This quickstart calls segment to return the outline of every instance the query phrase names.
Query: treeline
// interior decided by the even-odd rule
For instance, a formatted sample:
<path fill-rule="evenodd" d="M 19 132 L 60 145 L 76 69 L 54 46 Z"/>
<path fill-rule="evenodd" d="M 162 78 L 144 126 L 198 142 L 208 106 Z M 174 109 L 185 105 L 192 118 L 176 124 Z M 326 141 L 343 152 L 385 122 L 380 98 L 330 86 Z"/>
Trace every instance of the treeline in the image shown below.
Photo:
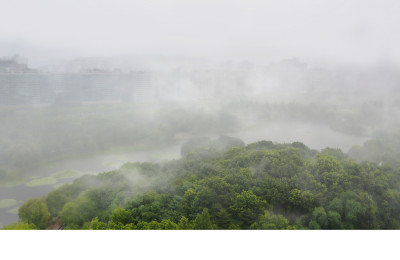
<path fill-rule="evenodd" d="M 117 170 L 101 174 L 84 176 L 76 180 L 71 184 L 66 184 L 50 192 L 46 197 L 27 201 L 19 210 L 20 222 L 7 225 L 4 229 L 44 229 L 55 222 L 65 229 L 400 229 L 400 169 L 389 164 L 380 165 L 370 162 L 357 162 L 351 159 L 339 149 L 327 148 L 319 152 L 311 149 L 299 142 L 288 144 L 276 144 L 269 141 L 262 141 L 244 146 L 235 139 L 225 138 L 216 140 L 219 146 L 214 145 L 210 148 L 192 143 L 185 146 L 184 158 L 162 164 L 148 163 L 127 163 Z M 226 150 L 219 150 L 214 147 L 221 147 L 221 143 L 225 144 Z M 240 146 L 229 147 L 230 143 Z"/>
<path fill-rule="evenodd" d="M 380 165 L 391 165 L 395 167 L 400 167 L 400 135 L 398 131 L 394 131 L 391 133 L 387 133 L 378 135 L 377 137 L 371 140 L 366 141 L 362 146 L 357 145 L 352 147 L 349 151 L 349 156 L 359 161 L 369 161 L 374 162 Z"/>

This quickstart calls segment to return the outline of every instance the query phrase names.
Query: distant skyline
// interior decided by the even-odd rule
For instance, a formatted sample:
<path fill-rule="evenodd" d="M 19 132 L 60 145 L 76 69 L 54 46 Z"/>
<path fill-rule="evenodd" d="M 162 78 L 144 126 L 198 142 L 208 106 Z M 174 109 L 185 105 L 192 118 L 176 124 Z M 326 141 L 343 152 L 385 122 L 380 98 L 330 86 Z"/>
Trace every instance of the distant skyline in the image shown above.
<path fill-rule="evenodd" d="M 17 53 L 30 58 L 30 62 L 39 64 L 49 60 L 81 57 L 86 56 L 146 55 L 183 56 L 220 61 L 227 60 L 246 60 L 261 63 L 295 57 L 308 62 L 323 62 L 348 65 L 367 65 L 382 62 L 400 63 L 400 35 L 398 31 L 400 2 L 393 0 L 345 0 L 327 1 L 315 0 L 291 1 L 287 0 L 273 1 L 238 0 L 193 0 L 189 1 L 177 0 L 153 0 L 139 1 L 117 0 L 64 0 L 0 0 L 0 56 L 11 55 Z"/>

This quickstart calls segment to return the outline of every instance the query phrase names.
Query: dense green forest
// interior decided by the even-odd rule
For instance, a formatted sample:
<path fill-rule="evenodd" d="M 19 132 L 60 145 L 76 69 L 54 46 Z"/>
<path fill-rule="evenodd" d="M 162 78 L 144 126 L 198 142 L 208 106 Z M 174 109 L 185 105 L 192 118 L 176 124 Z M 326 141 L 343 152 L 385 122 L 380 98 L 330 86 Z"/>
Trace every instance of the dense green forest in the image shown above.
<path fill-rule="evenodd" d="M 180 229 L 245 229 L 249 230 L 262 229 L 400 229 L 400 169 L 398 164 L 388 160 L 379 163 L 368 161 L 357 162 L 338 149 L 327 148 L 320 151 L 312 150 L 302 143 L 279 144 L 268 141 L 262 141 L 246 145 L 240 139 L 222 136 L 214 141 L 206 138 L 196 139 L 186 143 L 182 148 L 182 159 L 159 164 L 149 162 L 137 163 L 127 163 L 117 170 L 78 178 L 71 184 L 66 184 L 50 192 L 46 197 L 28 200 L 19 209 L 20 221 L 3 227 L 5 229 L 47 229 L 51 228 L 74 229 Z M 369 143 L 355 149 L 364 150 L 369 148 Z"/>

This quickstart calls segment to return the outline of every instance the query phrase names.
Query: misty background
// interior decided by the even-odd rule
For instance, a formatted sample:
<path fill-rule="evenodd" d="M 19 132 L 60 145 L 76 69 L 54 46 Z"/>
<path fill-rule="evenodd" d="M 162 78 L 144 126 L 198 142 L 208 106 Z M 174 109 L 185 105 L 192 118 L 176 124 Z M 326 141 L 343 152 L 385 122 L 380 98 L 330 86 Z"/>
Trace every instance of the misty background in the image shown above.
<path fill-rule="evenodd" d="M 205 137 L 214 138 L 225 135 L 241 139 L 245 144 L 262 140 L 285 143 L 300 141 L 313 149 L 340 148 L 358 160 L 373 160 L 379 164 L 384 160 L 383 143 L 392 143 L 392 150 L 400 150 L 396 142 L 399 128 L 400 105 L 399 86 L 400 37 L 398 31 L 400 4 L 395 1 L 152 1 L 45 1 L 0 0 L 0 6 L 0 214 L 0 225 L 17 220 L 17 208 L 28 198 L 42 196 L 55 187 L 87 173 L 94 174 L 118 168 L 126 162 L 145 161 L 157 162 L 180 158 L 182 144 Z M 373 147 L 376 152 L 366 153 L 364 147 Z"/>

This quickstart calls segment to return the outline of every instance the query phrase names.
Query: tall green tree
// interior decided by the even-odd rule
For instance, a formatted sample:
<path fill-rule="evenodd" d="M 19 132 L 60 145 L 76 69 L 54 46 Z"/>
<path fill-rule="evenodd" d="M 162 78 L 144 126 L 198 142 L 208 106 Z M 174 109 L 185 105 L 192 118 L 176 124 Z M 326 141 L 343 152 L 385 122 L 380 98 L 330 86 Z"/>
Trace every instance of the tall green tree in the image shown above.
<path fill-rule="evenodd" d="M 182 217 L 177 225 L 177 229 L 180 230 L 188 230 L 192 229 L 192 226 L 189 221 L 185 216 L 182 216 Z"/>
<path fill-rule="evenodd" d="M 237 220 L 242 228 L 249 228 L 251 224 L 255 222 L 259 216 L 259 215 L 263 213 L 267 205 L 266 201 L 262 200 L 251 191 L 244 191 L 240 194 L 237 194 L 233 199 L 233 203 L 230 209 L 231 213 L 232 211 L 232 216 Z"/>
<path fill-rule="evenodd" d="M 334 211 L 328 211 L 327 215 L 328 221 L 328 229 L 338 230 L 343 228 L 342 219 L 341 221 L 341 216 L 338 212 Z"/>
<path fill-rule="evenodd" d="M 47 226 L 49 220 L 50 214 L 48 210 L 48 209 L 45 198 L 34 198 L 27 201 L 19 208 L 18 213 L 19 216 L 22 221 L 30 224 L 34 224 L 36 226 L 40 229 L 45 229 Z"/>
<path fill-rule="evenodd" d="M 297 210 L 301 212 L 305 212 L 306 213 L 311 212 L 315 205 L 314 197 L 313 194 L 309 191 L 303 191 L 303 192 L 295 188 L 290 193 L 289 201 L 291 209 Z"/>
<path fill-rule="evenodd" d="M 312 220 L 316 222 L 320 228 L 325 229 L 328 227 L 328 218 L 324 208 L 322 207 L 316 207 L 312 213 Z"/>
<path fill-rule="evenodd" d="M 117 223 L 115 224 L 121 223 L 123 226 L 134 221 L 132 220 L 134 220 L 131 212 L 123 208 L 116 208 L 112 213 L 110 218 L 112 222 Z"/>
<path fill-rule="evenodd" d="M 282 215 L 281 214 L 277 215 L 273 214 L 266 210 L 262 216 L 261 216 L 259 221 L 254 223 L 251 225 L 251 229 L 258 229 L 273 230 L 278 229 L 280 230 L 289 228 L 289 221 Z"/>
<path fill-rule="evenodd" d="M 194 221 L 194 229 L 204 230 L 208 230 L 212 229 L 212 223 L 210 219 L 210 215 L 207 208 L 204 208 L 201 214 L 198 215 Z"/>

